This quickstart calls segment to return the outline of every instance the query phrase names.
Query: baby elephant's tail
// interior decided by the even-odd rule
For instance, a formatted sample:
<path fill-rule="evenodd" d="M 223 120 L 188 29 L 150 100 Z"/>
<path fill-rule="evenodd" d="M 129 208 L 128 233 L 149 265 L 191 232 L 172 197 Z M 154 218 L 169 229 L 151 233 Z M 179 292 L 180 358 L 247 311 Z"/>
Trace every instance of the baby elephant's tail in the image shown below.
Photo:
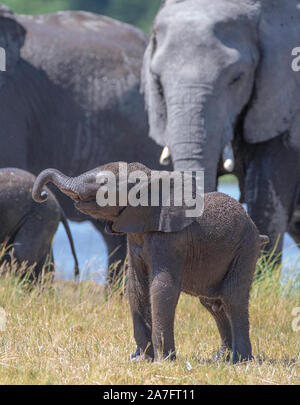
<path fill-rule="evenodd" d="M 260 241 L 260 245 L 262 246 L 268 244 L 270 240 L 268 236 L 264 235 L 259 235 Z"/>

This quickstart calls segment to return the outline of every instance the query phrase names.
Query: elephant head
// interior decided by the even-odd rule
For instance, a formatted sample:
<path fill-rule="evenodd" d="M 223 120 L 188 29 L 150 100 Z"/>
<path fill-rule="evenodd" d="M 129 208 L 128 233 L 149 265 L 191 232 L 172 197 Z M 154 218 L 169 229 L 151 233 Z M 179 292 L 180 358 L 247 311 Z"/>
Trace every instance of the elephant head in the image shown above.
<path fill-rule="evenodd" d="M 296 113 L 300 108 L 299 87 L 300 76 L 291 70 L 291 51 L 299 43 L 300 33 L 300 9 L 298 0 L 279 0 L 275 2 L 271 0 L 166 0 L 160 10 L 155 20 L 149 44 L 144 57 L 142 85 L 148 111 L 150 127 L 150 136 L 159 144 L 169 148 L 175 170 L 205 169 L 205 192 L 212 191 L 216 188 L 218 162 L 223 154 L 226 170 L 232 170 L 232 159 L 225 162 L 232 152 L 230 144 L 238 127 L 244 141 L 252 144 L 267 141 L 288 130 Z"/>
<path fill-rule="evenodd" d="M 0 87 L 5 83 L 6 77 L 11 75 L 14 71 L 15 66 L 20 59 L 20 50 L 24 44 L 26 32 L 22 25 L 16 20 L 14 14 L 4 5 L 0 4 L 0 47 L 3 51 L 2 50 L 2 55 L 5 59 L 4 68 L 6 69 L 1 69 L 0 74 Z"/>
<path fill-rule="evenodd" d="M 160 196 L 157 204 L 152 204 L 151 193 L 152 188 L 151 177 L 151 170 L 140 163 L 133 163 L 115 162 L 101 166 L 74 178 L 68 177 L 54 169 L 47 169 L 40 173 L 34 184 L 32 194 L 34 200 L 41 203 L 47 199 L 47 195 L 43 188 L 48 182 L 52 182 L 65 194 L 75 202 L 75 207 L 80 211 L 97 219 L 103 219 L 107 221 L 107 230 L 111 233 L 144 232 L 158 231 L 163 232 L 175 232 L 183 229 L 195 221 L 198 217 L 187 217 L 185 211 L 188 207 L 184 205 L 163 205 Z M 140 180 L 140 176 L 144 179 L 143 184 L 136 189 L 129 176 L 133 176 L 132 178 Z M 113 199 L 108 204 L 108 198 L 104 199 L 105 204 L 99 203 L 99 194 L 112 195 Z M 129 192 L 140 196 L 138 203 L 132 203 L 129 197 Z M 142 194 L 147 197 L 147 204 L 140 204 Z M 126 196 L 126 202 L 121 202 L 125 195 L 121 195 L 120 190 L 125 190 Z M 115 180 L 115 183 L 108 179 Z"/>

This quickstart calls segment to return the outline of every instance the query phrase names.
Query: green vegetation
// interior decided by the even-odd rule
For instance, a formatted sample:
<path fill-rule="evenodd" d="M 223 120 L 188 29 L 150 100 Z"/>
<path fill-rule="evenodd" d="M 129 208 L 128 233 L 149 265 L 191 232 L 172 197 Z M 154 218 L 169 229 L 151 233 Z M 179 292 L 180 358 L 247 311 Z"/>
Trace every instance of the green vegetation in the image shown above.
<path fill-rule="evenodd" d="M 36 14 L 49 13 L 54 12 L 60 10 L 65 10 L 69 8 L 71 2 L 68 0 L 25 0 L 27 1 L 21 0 L 5 0 L 1 2 L 9 7 L 13 11 L 17 13 L 26 14 Z"/>
<path fill-rule="evenodd" d="M 70 9 L 73 10 L 83 10 L 90 11 L 109 16 L 137 26 L 147 32 L 149 32 L 152 22 L 158 10 L 162 0 L 140 1 L 142 0 L 59 0 L 5 0 L 2 2 L 5 4 L 17 13 L 34 14 L 48 13 L 57 11 Z"/>
<path fill-rule="evenodd" d="M 220 176 L 218 180 L 220 184 L 221 183 L 226 183 L 233 184 L 237 184 L 238 180 L 237 177 L 231 174 L 225 174 L 227 175 Z"/>
<path fill-rule="evenodd" d="M 17 266 L 13 265 L 13 274 L 8 274 L 3 264 L 0 268 L 0 316 L 6 313 L 6 330 L 0 333 L 0 384 L 217 384 L 300 384 L 300 350 L 299 343 L 300 331 L 293 331 L 292 324 L 295 319 L 293 309 L 300 306 L 299 294 L 287 287 L 283 288 L 280 284 L 278 267 L 274 267 L 270 261 L 263 258 L 258 263 L 259 278 L 255 281 L 252 289 L 250 309 L 251 337 L 255 360 L 244 364 L 233 365 L 224 362 L 212 363 L 208 360 L 218 348 L 219 338 L 216 326 L 211 316 L 200 304 L 198 299 L 182 294 L 177 308 L 175 326 L 175 335 L 178 359 L 174 362 L 147 363 L 149 362 L 130 363 L 127 356 L 135 350 L 130 312 L 126 295 L 115 293 L 107 300 L 102 286 L 87 282 L 78 283 L 57 281 L 52 284 L 47 282 L 42 286 L 31 287 L 16 275 Z"/>

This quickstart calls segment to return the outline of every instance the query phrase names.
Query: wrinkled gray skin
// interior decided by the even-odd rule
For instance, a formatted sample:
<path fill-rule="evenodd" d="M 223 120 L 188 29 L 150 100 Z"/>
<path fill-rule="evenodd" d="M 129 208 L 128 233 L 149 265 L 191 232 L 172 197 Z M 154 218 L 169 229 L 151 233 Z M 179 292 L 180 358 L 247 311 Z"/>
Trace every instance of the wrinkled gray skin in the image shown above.
<path fill-rule="evenodd" d="M 52 252 L 50 255 L 52 241 L 60 221 L 62 222 L 65 228 L 70 244 L 75 263 L 75 279 L 79 274 L 78 262 L 71 233 L 65 216 L 57 200 L 48 188 L 47 191 L 49 197 L 46 204 L 38 204 L 33 201 L 31 196 L 33 185 L 36 177 L 29 172 L 14 168 L 5 168 L 0 170 L 0 244 L 6 243 L 9 250 L 2 260 L 10 259 L 9 254 L 11 249 L 13 248 L 14 257 L 20 265 L 23 261 L 27 261 L 29 266 L 36 264 L 29 279 L 36 279 L 41 275 L 43 266 L 48 256 L 52 256 L 52 261 L 54 260 Z M 54 266 L 51 264 L 44 268 L 48 271 L 54 271 Z"/>
<path fill-rule="evenodd" d="M 292 70 L 292 49 L 299 46 L 300 30 L 300 0 L 165 0 L 154 22 L 151 39 L 144 57 L 143 76 L 143 86 L 149 116 L 150 136 L 160 145 L 169 147 L 175 169 L 205 169 L 205 191 L 216 191 L 218 175 L 226 174 L 221 163 L 221 157 L 224 146 L 232 140 L 236 163 L 234 173 L 238 176 L 241 192 L 241 202 L 247 202 L 249 213 L 261 232 L 270 236 L 269 251 L 273 247 L 279 234 L 289 231 L 296 242 L 300 242 L 300 96 L 300 74 Z M 282 237 L 277 247 L 277 252 L 282 251 Z"/>
<path fill-rule="evenodd" d="M 47 167 L 55 167 L 74 176 L 98 165 L 114 160 L 134 161 L 139 160 L 152 167 L 158 164 L 160 149 L 153 141 L 147 138 L 148 126 L 143 98 L 139 91 L 142 60 L 146 45 L 146 39 L 143 33 L 131 26 L 96 14 L 78 11 L 71 12 L 67 11 L 52 14 L 37 16 L 14 15 L 5 7 L 0 5 L 0 46 L 5 48 L 7 60 L 7 71 L 0 74 L 0 167 L 18 167 L 36 174 Z M 122 244 L 118 252 L 111 257 L 112 261 L 123 259 L 126 251 L 125 238 L 114 238 L 104 234 L 109 253 Z M 85 219 L 60 192 L 57 197 L 68 218 L 75 221 L 81 221 Z M 92 221 L 98 230 L 103 230 L 103 225 L 97 221 Z"/>
<path fill-rule="evenodd" d="M 221 336 L 221 347 L 215 358 L 217 359 L 225 355 L 227 349 L 232 352 L 233 362 L 252 359 L 251 345 L 249 337 L 249 322 L 248 311 L 249 293 L 255 267 L 261 244 L 266 242 L 269 238 L 260 236 L 255 225 L 239 203 L 227 195 L 220 193 L 209 193 L 205 195 L 203 216 L 196 218 L 185 218 L 185 207 L 106 206 L 101 208 L 96 201 L 96 194 L 99 187 L 108 187 L 101 180 L 100 171 L 112 171 L 118 178 L 119 172 L 117 162 L 99 167 L 75 178 L 70 178 L 53 169 L 46 170 L 40 174 L 35 182 L 32 195 L 36 201 L 41 202 L 46 198 L 42 187 L 50 181 L 74 201 L 77 209 L 95 218 L 102 218 L 106 220 L 112 233 L 127 232 L 129 262 L 128 277 L 128 292 L 134 328 L 134 334 L 138 349 L 131 359 L 137 361 L 145 357 L 157 360 L 163 358 L 175 359 L 174 326 L 175 309 L 181 291 L 199 297 L 200 301 L 215 319 Z M 150 175 L 150 169 L 138 163 L 133 163 L 128 166 L 128 174 L 137 169 Z"/>

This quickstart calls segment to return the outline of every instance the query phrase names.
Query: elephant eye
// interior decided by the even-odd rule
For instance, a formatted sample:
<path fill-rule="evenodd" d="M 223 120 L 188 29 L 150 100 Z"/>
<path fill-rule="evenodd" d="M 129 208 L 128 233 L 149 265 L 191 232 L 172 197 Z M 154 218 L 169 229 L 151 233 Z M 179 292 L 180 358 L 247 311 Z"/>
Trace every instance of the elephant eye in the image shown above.
<path fill-rule="evenodd" d="M 155 82 L 159 82 L 160 78 L 158 74 L 151 68 L 150 67 L 150 72 Z"/>
<path fill-rule="evenodd" d="M 244 75 L 244 73 L 241 73 L 237 75 L 231 80 L 232 81 L 228 84 L 231 86 L 235 84 L 236 83 L 241 80 Z"/>
<path fill-rule="evenodd" d="M 160 76 L 156 73 L 154 73 L 151 69 L 151 73 L 153 78 L 156 85 L 157 90 L 159 95 L 163 100 L 164 98 L 164 92 L 162 84 L 160 80 Z"/>

